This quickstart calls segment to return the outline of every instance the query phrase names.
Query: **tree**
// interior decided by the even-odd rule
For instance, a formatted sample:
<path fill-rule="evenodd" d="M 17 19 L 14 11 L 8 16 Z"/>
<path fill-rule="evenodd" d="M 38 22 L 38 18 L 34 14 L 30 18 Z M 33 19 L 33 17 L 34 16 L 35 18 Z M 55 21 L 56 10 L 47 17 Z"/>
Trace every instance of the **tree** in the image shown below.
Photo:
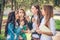
<path fill-rule="evenodd" d="M 60 0 L 54 0 L 54 6 L 60 6 Z"/>
<path fill-rule="evenodd" d="M 1 2 L 0 4 L 0 35 L 1 33 Z"/>
<path fill-rule="evenodd" d="M 1 29 L 2 25 L 3 13 L 5 4 L 5 0 L 0 0 L 0 35 L 1 33 Z"/>
<path fill-rule="evenodd" d="M 13 10 L 13 0 L 11 0 L 11 10 Z"/>

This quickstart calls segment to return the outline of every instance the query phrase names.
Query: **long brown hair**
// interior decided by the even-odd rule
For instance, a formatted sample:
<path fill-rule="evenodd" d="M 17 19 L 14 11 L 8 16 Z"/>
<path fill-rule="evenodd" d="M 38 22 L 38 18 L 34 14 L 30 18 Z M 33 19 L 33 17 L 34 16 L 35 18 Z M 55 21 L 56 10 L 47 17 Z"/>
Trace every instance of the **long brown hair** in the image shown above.
<path fill-rule="evenodd" d="M 37 10 L 38 8 L 38 12 L 37 13 L 39 22 L 42 20 L 40 20 L 42 16 L 42 14 L 40 8 L 40 6 L 36 4 L 31 6 L 34 6 Z"/>
<path fill-rule="evenodd" d="M 49 24 L 50 18 L 53 17 L 53 7 L 50 5 L 44 5 L 43 8 L 46 14 L 45 20 L 45 24 L 48 28 Z"/>

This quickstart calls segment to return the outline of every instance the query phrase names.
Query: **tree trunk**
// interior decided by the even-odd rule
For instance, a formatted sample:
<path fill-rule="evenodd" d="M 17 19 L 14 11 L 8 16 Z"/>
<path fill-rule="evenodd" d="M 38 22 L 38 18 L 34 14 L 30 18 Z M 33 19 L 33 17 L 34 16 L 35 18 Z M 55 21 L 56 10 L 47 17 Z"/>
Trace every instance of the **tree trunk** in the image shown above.
<path fill-rule="evenodd" d="M 0 35 L 1 33 L 1 3 L 0 5 Z"/>
<path fill-rule="evenodd" d="M 14 1 L 15 9 L 16 11 L 16 0 Z"/>
<path fill-rule="evenodd" d="M 1 33 L 1 21 L 0 23 L 0 35 Z M 0 4 L 0 15 L 1 13 L 1 3 Z M 0 18 L 1 20 L 1 15 Z M 1 0 L 0 1 L 1 2 Z"/>
<path fill-rule="evenodd" d="M 1 33 L 1 29 L 2 25 L 3 13 L 2 9 L 0 9 L 0 35 Z M 0 5 L 1 7 L 0 8 L 2 8 L 2 5 Z"/>
<path fill-rule="evenodd" d="M 11 10 L 13 10 L 13 0 L 11 0 Z"/>
<path fill-rule="evenodd" d="M 5 1 L 3 0 L 1 0 L 0 7 L 0 35 L 1 33 L 1 28 L 2 26 L 3 14 L 5 3 Z"/>

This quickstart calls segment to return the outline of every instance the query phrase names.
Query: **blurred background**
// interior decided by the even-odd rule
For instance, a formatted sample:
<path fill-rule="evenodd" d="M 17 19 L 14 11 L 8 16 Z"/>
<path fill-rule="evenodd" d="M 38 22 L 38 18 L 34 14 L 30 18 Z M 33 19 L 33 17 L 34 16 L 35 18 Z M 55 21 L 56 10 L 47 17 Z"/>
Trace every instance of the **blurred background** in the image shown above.
<path fill-rule="evenodd" d="M 54 17 L 56 24 L 56 26 L 55 24 L 57 34 L 53 37 L 53 40 L 59 40 L 60 38 L 60 0 L 0 0 L 0 40 L 5 40 L 5 36 L 4 35 L 5 31 L 5 27 L 8 15 L 10 11 L 14 10 L 18 10 L 19 8 L 23 8 L 26 12 L 27 15 L 32 16 L 32 13 L 30 12 L 30 8 L 32 4 L 38 4 L 42 10 L 42 6 L 45 4 L 48 4 L 53 6 L 54 10 L 53 9 L 54 13 Z"/>

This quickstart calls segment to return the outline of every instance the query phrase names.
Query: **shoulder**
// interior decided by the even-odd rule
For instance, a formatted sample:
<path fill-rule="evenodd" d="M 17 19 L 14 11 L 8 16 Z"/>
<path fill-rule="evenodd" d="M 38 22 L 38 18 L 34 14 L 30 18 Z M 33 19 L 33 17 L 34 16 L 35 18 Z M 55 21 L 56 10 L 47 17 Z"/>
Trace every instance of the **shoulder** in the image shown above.
<path fill-rule="evenodd" d="M 7 24 L 9 25 L 7 26 L 11 26 L 15 25 L 11 22 Z"/>
<path fill-rule="evenodd" d="M 14 23 L 11 22 L 9 23 L 8 24 L 8 25 L 12 25 Z"/>
<path fill-rule="evenodd" d="M 50 22 L 55 22 L 54 18 L 50 18 Z"/>

